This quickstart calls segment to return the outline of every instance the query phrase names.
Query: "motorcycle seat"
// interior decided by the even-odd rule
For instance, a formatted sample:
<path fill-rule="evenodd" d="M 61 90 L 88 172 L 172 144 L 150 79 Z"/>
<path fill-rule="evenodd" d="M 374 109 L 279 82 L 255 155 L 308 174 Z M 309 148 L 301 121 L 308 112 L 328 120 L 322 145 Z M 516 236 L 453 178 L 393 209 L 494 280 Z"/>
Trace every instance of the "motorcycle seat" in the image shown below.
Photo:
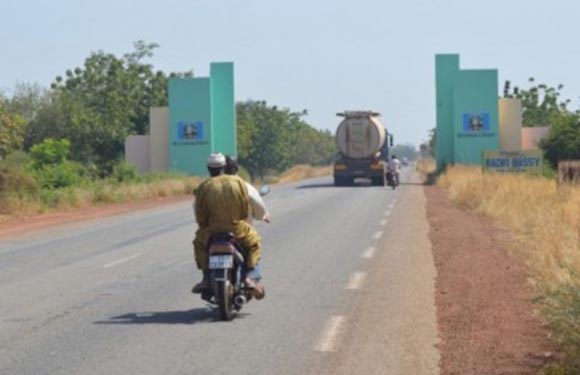
<path fill-rule="evenodd" d="M 234 243 L 236 238 L 235 234 L 230 232 L 217 232 L 210 235 L 210 242 L 225 242 Z"/>

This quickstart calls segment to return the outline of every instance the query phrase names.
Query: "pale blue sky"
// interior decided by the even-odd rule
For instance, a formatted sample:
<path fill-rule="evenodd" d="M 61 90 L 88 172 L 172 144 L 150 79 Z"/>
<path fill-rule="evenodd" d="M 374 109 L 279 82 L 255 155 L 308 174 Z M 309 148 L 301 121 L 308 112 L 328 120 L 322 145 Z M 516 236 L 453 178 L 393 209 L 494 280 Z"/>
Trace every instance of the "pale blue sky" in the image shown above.
<path fill-rule="evenodd" d="M 381 112 L 386 125 L 395 134 L 397 143 L 411 142 L 417 144 L 427 138 L 427 131 L 435 125 L 434 54 L 439 53 L 460 53 L 462 68 L 499 68 L 500 91 L 506 78 L 523 85 L 531 75 L 548 84 L 566 84 L 565 94 L 578 106 L 580 94 L 580 50 L 578 22 L 580 2 L 573 0 L 530 1 L 488 0 L 483 1 L 453 0 L 432 1 L 422 0 L 392 1 L 382 0 L 335 1 L 217 0 L 106 0 L 94 1 L 72 0 L 0 0 L 0 90 L 9 94 L 17 81 L 49 85 L 56 76 L 81 64 L 91 51 L 102 50 L 120 55 L 131 50 L 133 42 L 140 39 L 161 45 L 151 62 L 157 68 L 167 72 L 193 70 L 196 76 L 208 75 L 210 61 L 235 61 L 236 100 L 260 99 L 296 110 L 309 109 L 308 121 L 316 127 L 334 130 L 338 122 L 335 113 L 344 109 L 373 109 Z"/>

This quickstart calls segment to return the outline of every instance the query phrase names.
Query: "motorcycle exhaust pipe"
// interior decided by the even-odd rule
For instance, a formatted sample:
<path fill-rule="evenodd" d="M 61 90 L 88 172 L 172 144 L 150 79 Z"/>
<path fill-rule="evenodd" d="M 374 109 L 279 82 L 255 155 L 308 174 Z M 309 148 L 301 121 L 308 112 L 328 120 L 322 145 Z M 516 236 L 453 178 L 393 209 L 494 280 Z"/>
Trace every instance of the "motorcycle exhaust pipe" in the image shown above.
<path fill-rule="evenodd" d="M 235 305 L 240 307 L 244 305 L 247 301 L 246 297 L 243 295 L 239 295 L 234 298 L 234 303 Z"/>

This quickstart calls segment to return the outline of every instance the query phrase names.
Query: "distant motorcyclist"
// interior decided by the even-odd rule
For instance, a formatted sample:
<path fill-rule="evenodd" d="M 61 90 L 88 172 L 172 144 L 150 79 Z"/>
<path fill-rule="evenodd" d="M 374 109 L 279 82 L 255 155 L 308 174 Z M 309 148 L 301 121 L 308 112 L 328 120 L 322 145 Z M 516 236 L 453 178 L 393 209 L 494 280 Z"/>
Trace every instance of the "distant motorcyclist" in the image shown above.
<path fill-rule="evenodd" d="M 400 179 L 399 181 L 401 166 L 401 162 L 397 159 L 396 155 L 393 155 L 391 160 L 389 160 L 388 165 L 388 171 L 392 174 L 394 183 L 395 183 L 395 186 L 399 184 Z"/>
<path fill-rule="evenodd" d="M 212 153 L 209 157 L 207 165 L 211 178 L 203 182 L 195 191 L 195 198 L 194 210 L 198 227 L 193 244 L 197 268 L 203 271 L 203 280 L 193 287 L 192 293 L 200 293 L 210 288 L 210 272 L 208 268 L 208 244 L 211 234 L 218 232 L 232 232 L 243 249 L 248 274 L 255 272 L 260 258 L 260 237 L 256 230 L 246 221 L 249 215 L 250 199 L 246 183 L 238 176 L 225 174 L 226 160 L 224 155 L 220 153 Z M 255 290 L 255 298 L 263 297 L 263 290 Z M 255 286 L 254 282 L 249 281 L 250 286 Z"/>

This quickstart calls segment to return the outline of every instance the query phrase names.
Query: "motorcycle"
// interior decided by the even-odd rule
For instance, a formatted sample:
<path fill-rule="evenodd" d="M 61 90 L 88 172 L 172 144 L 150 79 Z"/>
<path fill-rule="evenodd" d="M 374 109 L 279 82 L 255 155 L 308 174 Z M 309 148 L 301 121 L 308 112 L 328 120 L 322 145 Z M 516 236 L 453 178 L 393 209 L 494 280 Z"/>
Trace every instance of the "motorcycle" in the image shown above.
<path fill-rule="evenodd" d="M 227 321 L 232 320 L 236 312 L 240 311 L 244 305 L 248 303 L 254 296 L 254 290 L 257 286 L 255 282 L 249 278 L 243 253 L 241 246 L 237 241 L 235 235 L 229 232 L 215 232 L 210 238 L 208 246 L 209 258 L 208 267 L 210 271 L 210 288 L 202 292 L 201 297 L 211 304 L 217 305 L 219 313 L 220 319 Z M 269 193 L 270 189 L 268 185 L 263 185 L 259 191 L 260 197 Z"/>
<path fill-rule="evenodd" d="M 391 171 L 388 171 L 386 176 L 387 180 L 387 185 L 392 187 L 392 188 L 394 191 L 399 184 L 399 180 L 397 174 L 395 174 Z"/>
<path fill-rule="evenodd" d="M 241 248 L 237 242 L 234 233 L 220 232 L 212 235 L 209 242 L 209 268 L 211 276 L 210 281 L 211 287 L 202 293 L 201 297 L 211 304 L 217 305 L 220 318 L 226 321 L 232 320 L 236 312 L 240 311 L 242 307 L 252 299 L 253 286 L 247 278 L 245 267 L 245 260 Z"/>

